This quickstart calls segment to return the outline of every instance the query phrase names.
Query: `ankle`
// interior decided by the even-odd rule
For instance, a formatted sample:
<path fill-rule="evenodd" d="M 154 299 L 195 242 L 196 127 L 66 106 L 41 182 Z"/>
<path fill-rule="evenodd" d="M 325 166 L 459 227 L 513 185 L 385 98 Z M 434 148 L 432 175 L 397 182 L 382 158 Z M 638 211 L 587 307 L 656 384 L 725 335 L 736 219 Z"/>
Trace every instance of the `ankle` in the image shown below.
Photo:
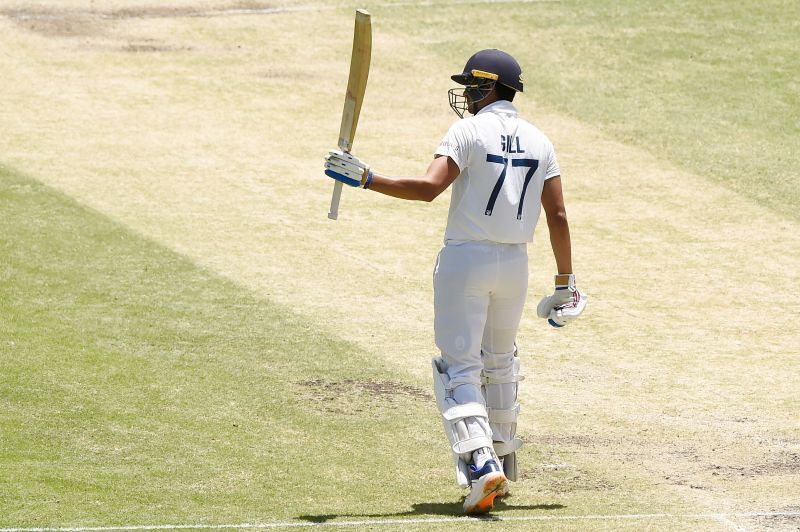
<path fill-rule="evenodd" d="M 493 458 L 491 451 L 488 447 L 483 447 L 473 452 L 473 464 L 477 470 L 482 468 L 487 462 Z"/>

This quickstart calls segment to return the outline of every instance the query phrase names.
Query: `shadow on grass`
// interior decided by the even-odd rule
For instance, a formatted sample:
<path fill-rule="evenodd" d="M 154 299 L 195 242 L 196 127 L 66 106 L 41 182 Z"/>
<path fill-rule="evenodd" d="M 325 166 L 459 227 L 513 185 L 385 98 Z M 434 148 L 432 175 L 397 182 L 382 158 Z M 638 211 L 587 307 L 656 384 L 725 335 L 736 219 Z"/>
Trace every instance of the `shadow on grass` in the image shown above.
<path fill-rule="evenodd" d="M 298 519 L 315 523 L 322 523 L 341 518 L 356 518 L 360 519 L 371 518 L 390 518 L 411 517 L 425 515 L 434 515 L 458 517 L 465 517 L 461 501 L 457 502 L 439 503 L 414 503 L 410 511 L 391 513 L 359 514 L 336 514 L 304 515 L 298 516 Z M 492 513 L 474 517 L 475 519 L 484 520 L 493 520 L 498 519 L 493 515 L 499 512 L 522 510 L 558 510 L 566 507 L 560 504 L 520 505 L 509 504 L 498 500 Z"/>

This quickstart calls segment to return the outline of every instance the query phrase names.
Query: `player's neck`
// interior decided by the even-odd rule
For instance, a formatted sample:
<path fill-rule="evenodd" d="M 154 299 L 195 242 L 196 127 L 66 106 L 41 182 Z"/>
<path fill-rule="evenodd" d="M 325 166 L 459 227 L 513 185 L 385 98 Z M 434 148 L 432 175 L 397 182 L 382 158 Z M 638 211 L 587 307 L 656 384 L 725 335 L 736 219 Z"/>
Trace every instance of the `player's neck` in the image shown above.
<path fill-rule="evenodd" d="M 475 104 L 475 110 L 473 114 L 478 114 L 482 110 L 492 104 L 501 100 L 498 96 L 495 91 L 493 91 L 483 99 Z"/>

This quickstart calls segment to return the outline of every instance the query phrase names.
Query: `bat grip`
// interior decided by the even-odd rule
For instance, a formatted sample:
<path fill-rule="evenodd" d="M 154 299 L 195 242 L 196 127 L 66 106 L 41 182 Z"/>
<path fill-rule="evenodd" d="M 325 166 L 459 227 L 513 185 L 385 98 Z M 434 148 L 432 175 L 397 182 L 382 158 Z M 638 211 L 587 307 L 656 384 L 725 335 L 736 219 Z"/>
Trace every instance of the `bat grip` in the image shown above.
<path fill-rule="evenodd" d="M 329 219 L 336 220 L 338 217 L 338 211 L 341 194 L 343 186 L 342 182 L 338 181 L 335 181 L 331 201 L 328 217 Z"/>

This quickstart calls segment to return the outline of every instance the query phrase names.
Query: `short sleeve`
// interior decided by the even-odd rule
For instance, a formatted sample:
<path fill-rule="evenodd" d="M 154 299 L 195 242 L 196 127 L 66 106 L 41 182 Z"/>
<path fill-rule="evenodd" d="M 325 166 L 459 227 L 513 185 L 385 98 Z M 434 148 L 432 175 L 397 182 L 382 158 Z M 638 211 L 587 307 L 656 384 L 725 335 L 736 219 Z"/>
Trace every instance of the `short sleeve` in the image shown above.
<path fill-rule="evenodd" d="M 472 137 L 467 126 L 467 121 L 462 120 L 457 122 L 452 125 L 440 143 L 435 152 L 436 156 L 448 156 L 455 162 L 461 171 L 468 165 L 470 152 L 470 147 L 472 143 Z"/>
<path fill-rule="evenodd" d="M 548 156 L 548 161 L 544 178 L 546 180 L 560 175 L 560 168 L 557 159 L 555 151 L 552 145 L 553 144 L 549 144 Z"/>

